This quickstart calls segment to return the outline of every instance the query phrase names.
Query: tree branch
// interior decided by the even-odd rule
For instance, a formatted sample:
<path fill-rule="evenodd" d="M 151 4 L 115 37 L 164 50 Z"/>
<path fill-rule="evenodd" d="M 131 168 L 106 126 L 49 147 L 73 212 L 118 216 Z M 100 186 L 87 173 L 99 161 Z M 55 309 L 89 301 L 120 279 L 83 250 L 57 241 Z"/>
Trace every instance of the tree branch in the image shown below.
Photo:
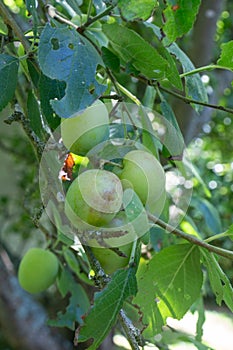
<path fill-rule="evenodd" d="M 233 114 L 233 109 L 229 108 L 219 105 L 212 104 L 203 102 L 203 101 L 194 100 L 180 94 L 159 85 L 159 89 L 166 92 L 171 95 L 177 98 L 182 100 L 186 103 L 189 104 L 196 104 L 200 105 L 214 109 L 220 110 L 226 112 Z"/>
<path fill-rule="evenodd" d="M 163 228 L 167 231 L 173 234 L 190 242 L 191 243 L 206 249 L 211 252 L 232 260 L 233 260 L 233 252 L 214 246 L 211 245 L 204 241 L 203 241 L 196 237 L 190 234 L 188 234 L 164 222 L 164 221 L 149 213 L 147 213 L 148 215 L 149 220 L 150 220 L 154 223 Z"/>

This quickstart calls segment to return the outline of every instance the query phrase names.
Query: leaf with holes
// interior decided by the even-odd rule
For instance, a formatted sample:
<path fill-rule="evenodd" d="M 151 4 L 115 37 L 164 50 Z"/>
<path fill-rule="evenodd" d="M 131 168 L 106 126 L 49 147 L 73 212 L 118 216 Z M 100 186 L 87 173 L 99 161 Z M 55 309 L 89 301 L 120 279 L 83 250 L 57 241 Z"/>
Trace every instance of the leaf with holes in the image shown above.
<path fill-rule="evenodd" d="M 17 83 L 17 78 L 19 63 L 18 59 L 14 57 L 5 54 L 1 54 L 0 57 L 0 92 L 1 90 L 0 97 L 0 111 L 6 106 L 8 102 L 10 102 L 14 95 Z"/>
<path fill-rule="evenodd" d="M 63 81 L 66 83 L 65 96 L 59 100 L 57 97 L 52 100 L 51 104 L 55 112 L 61 117 L 67 118 L 91 105 L 105 91 L 106 87 L 96 81 L 96 70 L 98 65 L 103 65 L 101 57 L 91 43 L 72 28 L 62 27 L 53 27 L 48 23 L 42 33 L 39 48 L 39 62 L 43 73 L 52 79 Z"/>
<path fill-rule="evenodd" d="M 147 327 L 144 332 L 145 336 L 151 337 L 160 332 L 168 317 L 172 317 L 177 319 L 181 319 L 192 305 L 195 300 L 199 297 L 202 284 L 202 273 L 200 265 L 200 258 L 199 249 L 189 244 L 180 244 L 166 248 L 154 256 L 147 265 L 140 266 L 137 274 L 138 288 L 138 293 L 132 302 L 139 306 L 143 315 L 143 322 Z"/>
<path fill-rule="evenodd" d="M 126 270 L 119 270 L 113 275 L 112 279 L 106 287 L 102 291 L 95 294 L 94 304 L 90 311 L 84 319 L 84 325 L 77 330 L 75 340 L 76 343 L 83 342 L 92 339 L 92 345 L 88 348 L 91 350 L 96 350 L 116 322 L 119 312 L 122 307 L 124 302 L 128 297 L 136 294 L 137 288 L 135 274 L 135 268 L 130 268 Z"/>

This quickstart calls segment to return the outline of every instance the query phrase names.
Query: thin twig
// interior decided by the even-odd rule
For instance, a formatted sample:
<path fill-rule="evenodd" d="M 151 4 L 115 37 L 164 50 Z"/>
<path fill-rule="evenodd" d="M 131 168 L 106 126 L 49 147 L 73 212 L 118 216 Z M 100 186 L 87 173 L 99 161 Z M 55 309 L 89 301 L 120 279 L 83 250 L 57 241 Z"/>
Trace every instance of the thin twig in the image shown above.
<path fill-rule="evenodd" d="M 166 92 L 171 95 L 175 97 L 184 101 L 185 103 L 190 104 L 194 104 L 201 105 L 205 107 L 209 107 L 210 108 L 219 110 L 233 114 L 233 109 L 219 105 L 216 105 L 197 100 L 191 99 L 185 96 L 168 89 L 159 85 L 159 89 Z"/>
<path fill-rule="evenodd" d="M 49 4 L 46 7 L 48 14 L 50 17 L 55 19 L 59 22 L 64 23 L 70 26 L 72 26 L 76 30 L 80 27 L 78 26 L 74 23 L 68 20 L 57 13 L 56 8 Z"/>
<path fill-rule="evenodd" d="M 192 235 L 184 232 L 164 222 L 164 221 L 149 213 L 147 213 L 148 215 L 149 220 L 150 220 L 154 223 L 163 228 L 167 231 L 173 234 L 190 242 L 191 243 L 206 249 L 211 252 L 215 253 L 226 258 L 233 260 L 233 252 L 228 250 L 223 249 L 215 246 L 213 246 L 204 241 L 203 241 Z"/>

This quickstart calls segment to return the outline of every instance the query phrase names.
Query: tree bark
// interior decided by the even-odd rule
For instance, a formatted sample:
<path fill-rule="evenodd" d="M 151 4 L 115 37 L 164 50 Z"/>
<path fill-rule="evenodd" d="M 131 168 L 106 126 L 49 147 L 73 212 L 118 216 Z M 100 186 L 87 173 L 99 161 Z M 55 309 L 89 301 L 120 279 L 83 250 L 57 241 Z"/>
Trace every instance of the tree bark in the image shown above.
<path fill-rule="evenodd" d="M 19 285 L 16 277 L 13 272 L 11 263 L 8 256 L 4 250 L 0 250 L 0 325 L 3 331 L 5 339 L 13 349 L 18 350 L 70 350 L 74 348 L 71 343 L 65 339 L 53 329 L 46 326 L 47 315 L 43 307 L 36 302 L 30 295 L 22 290 Z"/>

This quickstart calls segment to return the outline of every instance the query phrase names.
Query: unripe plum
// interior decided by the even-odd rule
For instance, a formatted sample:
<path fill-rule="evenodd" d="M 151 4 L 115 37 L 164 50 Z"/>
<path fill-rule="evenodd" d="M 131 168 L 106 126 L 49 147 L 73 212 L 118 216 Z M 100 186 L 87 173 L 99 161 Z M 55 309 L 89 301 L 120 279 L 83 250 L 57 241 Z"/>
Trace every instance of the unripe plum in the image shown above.
<path fill-rule="evenodd" d="M 108 139 L 109 135 L 109 118 L 107 109 L 104 103 L 99 100 L 83 111 L 84 112 L 76 116 L 68 118 L 63 118 L 61 125 L 61 135 L 63 142 L 67 149 L 76 154 L 82 155 L 86 155 L 91 149 L 100 143 Z"/>
<path fill-rule="evenodd" d="M 143 150 L 134 150 L 129 152 L 124 156 L 123 161 L 123 170 L 119 176 L 122 181 L 123 188 L 133 188 L 143 203 L 149 210 L 154 211 L 156 201 L 160 200 L 162 207 L 164 203 L 164 201 L 160 199 L 163 198 L 163 194 L 165 191 L 165 176 L 164 171 L 161 165 L 157 159 L 150 153 Z M 159 211 L 159 208 L 156 208 L 156 211 Z"/>
<path fill-rule="evenodd" d="M 109 171 L 97 169 L 92 169 L 82 172 L 73 182 L 67 191 L 65 202 L 65 212 L 68 218 L 74 226 L 79 227 L 80 219 L 84 222 L 90 224 L 90 225 L 101 226 L 105 225 L 113 219 L 120 209 L 122 204 L 123 191 L 121 182 L 117 176 Z"/>
<path fill-rule="evenodd" d="M 39 248 L 30 248 L 26 253 L 22 259 L 19 267 L 18 274 L 18 279 L 21 287 L 30 293 L 38 293 L 46 290 L 49 286 L 53 284 L 56 278 L 58 271 L 59 266 L 57 258 L 52 252 Z"/>

